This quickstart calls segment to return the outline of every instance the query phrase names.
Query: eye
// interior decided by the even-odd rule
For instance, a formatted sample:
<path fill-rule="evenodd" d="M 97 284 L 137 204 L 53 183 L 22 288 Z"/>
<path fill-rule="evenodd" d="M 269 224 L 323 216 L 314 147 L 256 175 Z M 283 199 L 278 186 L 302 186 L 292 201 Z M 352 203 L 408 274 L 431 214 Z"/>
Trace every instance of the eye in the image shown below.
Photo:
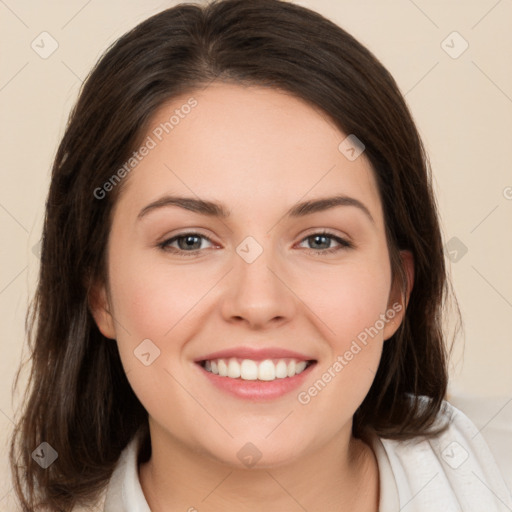
<path fill-rule="evenodd" d="M 302 242 L 307 241 L 315 247 L 308 252 L 321 255 L 335 253 L 341 250 L 355 247 L 352 243 L 342 238 L 327 231 L 321 231 L 323 232 L 314 233 L 304 238 Z M 330 247 L 332 240 L 339 244 L 337 247 Z"/>
<path fill-rule="evenodd" d="M 179 234 L 158 244 L 159 247 L 163 250 L 175 253 L 180 253 L 180 255 L 189 256 L 195 256 L 202 248 L 200 243 L 204 240 L 211 242 L 211 240 L 207 237 L 198 233 L 189 232 L 185 233 Z M 177 247 L 173 247 L 173 244 L 177 244 Z"/>
<path fill-rule="evenodd" d="M 202 241 L 206 241 L 213 243 L 210 238 L 195 232 L 187 232 L 179 234 L 160 243 L 158 245 L 162 250 L 173 253 L 177 253 L 181 256 L 197 256 L 204 247 L 202 247 Z M 331 254 L 346 249 L 355 247 L 352 243 L 338 236 L 323 230 L 322 232 L 314 233 L 304 238 L 300 243 L 308 242 L 316 247 L 309 249 L 308 252 L 319 255 Z M 338 245 L 330 248 L 332 241 L 336 242 Z"/>

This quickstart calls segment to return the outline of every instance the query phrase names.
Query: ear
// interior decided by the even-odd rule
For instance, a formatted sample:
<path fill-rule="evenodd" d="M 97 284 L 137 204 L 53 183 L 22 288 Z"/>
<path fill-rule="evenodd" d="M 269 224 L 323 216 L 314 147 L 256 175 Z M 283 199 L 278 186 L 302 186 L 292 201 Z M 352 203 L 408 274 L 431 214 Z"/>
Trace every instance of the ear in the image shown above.
<path fill-rule="evenodd" d="M 105 285 L 103 284 L 95 284 L 92 288 L 89 295 L 89 308 L 94 319 L 101 333 L 106 337 L 112 339 L 116 339 L 113 316 L 111 310 Z"/>
<path fill-rule="evenodd" d="M 390 294 L 388 304 L 388 308 L 386 312 L 387 321 L 383 332 L 385 340 L 389 339 L 397 331 L 405 316 L 407 306 L 414 283 L 414 257 L 411 251 L 407 250 L 401 250 L 400 255 L 407 280 L 407 290 L 405 295 L 402 293 L 400 280 L 398 274 L 395 278 Z"/>

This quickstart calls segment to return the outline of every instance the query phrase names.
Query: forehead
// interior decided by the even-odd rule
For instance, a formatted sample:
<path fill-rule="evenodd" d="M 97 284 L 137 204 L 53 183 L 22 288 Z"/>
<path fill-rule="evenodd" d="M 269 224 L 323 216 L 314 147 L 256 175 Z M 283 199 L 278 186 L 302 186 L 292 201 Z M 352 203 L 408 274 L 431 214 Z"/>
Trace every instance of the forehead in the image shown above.
<path fill-rule="evenodd" d="M 348 159 L 339 147 L 346 137 L 323 111 L 288 93 L 270 88 L 214 83 L 205 88 L 174 98 L 158 109 L 152 118 L 142 144 L 150 148 L 129 175 L 120 201 L 132 209 L 136 209 L 166 193 L 194 196 L 225 202 L 234 215 L 238 211 L 273 211 L 277 214 L 299 201 L 338 194 L 354 197 L 364 202 L 377 222 L 383 217 L 376 183 L 371 166 L 364 153 L 353 161 Z"/>

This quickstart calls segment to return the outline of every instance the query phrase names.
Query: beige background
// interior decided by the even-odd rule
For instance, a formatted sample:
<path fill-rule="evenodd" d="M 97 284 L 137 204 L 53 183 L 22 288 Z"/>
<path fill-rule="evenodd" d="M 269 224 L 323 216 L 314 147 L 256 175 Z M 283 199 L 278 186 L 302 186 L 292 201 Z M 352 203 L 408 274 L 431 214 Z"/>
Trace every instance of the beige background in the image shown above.
<path fill-rule="evenodd" d="M 397 0 L 384 2 L 353 0 L 310 0 L 298 2 L 328 16 L 370 48 L 395 77 L 410 106 L 431 157 L 445 240 L 451 250 L 463 243 L 468 252 L 452 264 L 446 252 L 465 325 L 465 336 L 459 336 L 452 363 L 450 390 L 455 402 L 465 405 L 491 444 L 496 441 L 492 428 L 501 429 L 512 416 L 512 192 L 512 74 L 511 59 L 512 37 L 512 2 L 508 0 L 451 1 L 441 0 Z M 34 2 L 27 0 L 0 0 L 0 44 L 2 48 L 0 74 L 1 144 L 0 191 L 0 312 L 1 316 L 0 361 L 0 510 L 10 510 L 11 495 L 6 462 L 7 434 L 11 431 L 14 407 L 10 386 L 21 357 L 24 340 L 24 319 L 28 298 L 33 291 L 38 268 L 37 245 L 40 236 L 51 161 L 83 79 L 104 50 L 124 32 L 152 14 L 178 3 L 149 0 L 88 1 L 84 0 Z M 44 60 L 30 46 L 44 30 L 59 43 L 56 51 Z M 493 448 L 504 469 L 503 445 Z M 511 435 L 502 439 L 512 460 Z M 451 58 L 463 49 L 466 41 L 469 46 L 458 58 Z M 472 409 L 471 403 L 486 405 Z"/>

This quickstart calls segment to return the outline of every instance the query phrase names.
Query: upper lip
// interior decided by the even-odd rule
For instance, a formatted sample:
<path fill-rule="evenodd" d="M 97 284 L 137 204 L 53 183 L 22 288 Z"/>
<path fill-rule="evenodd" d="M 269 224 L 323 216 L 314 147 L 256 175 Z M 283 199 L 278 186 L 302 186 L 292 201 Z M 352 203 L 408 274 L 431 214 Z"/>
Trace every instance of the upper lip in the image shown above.
<path fill-rule="evenodd" d="M 236 358 L 256 360 L 275 359 L 286 359 L 284 358 L 296 359 L 302 361 L 312 361 L 316 359 L 300 353 L 282 348 L 261 348 L 245 347 L 235 347 L 214 352 L 195 359 L 194 361 L 198 363 L 202 361 L 209 360 Z"/>

